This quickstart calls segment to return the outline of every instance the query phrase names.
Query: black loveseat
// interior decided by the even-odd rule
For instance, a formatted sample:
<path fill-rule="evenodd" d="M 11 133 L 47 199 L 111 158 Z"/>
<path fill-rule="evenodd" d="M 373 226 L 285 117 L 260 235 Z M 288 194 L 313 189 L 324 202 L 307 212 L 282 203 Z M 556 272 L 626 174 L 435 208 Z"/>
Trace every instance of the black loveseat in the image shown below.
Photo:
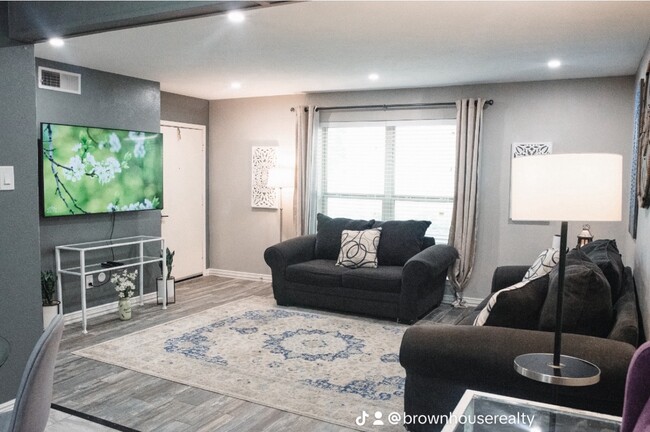
<path fill-rule="evenodd" d="M 430 222 L 418 221 L 394 221 L 382 222 L 331 218 L 318 214 L 318 234 L 296 237 L 265 249 L 264 257 L 272 272 L 272 283 L 274 296 L 278 305 L 291 305 L 312 307 L 360 314 L 411 323 L 426 314 L 441 303 L 445 288 L 445 282 L 448 270 L 458 257 L 457 251 L 452 247 L 445 245 L 435 245 L 435 239 L 423 236 Z M 378 268 L 349 268 L 335 265 L 341 244 L 341 234 L 343 230 L 362 230 L 382 226 L 382 231 L 378 251 Z"/>
<path fill-rule="evenodd" d="M 591 361 L 602 370 L 599 384 L 585 387 L 556 387 L 523 377 L 514 370 L 513 363 L 517 355 L 535 352 L 553 352 L 553 333 L 549 331 L 484 325 L 479 327 L 471 325 L 485 301 L 460 325 L 415 325 L 406 330 L 400 352 L 400 361 L 406 372 L 405 397 L 404 405 L 406 414 L 447 414 L 453 410 L 466 389 L 471 389 L 621 416 L 627 369 L 638 342 L 639 326 L 634 282 L 630 268 L 625 268 L 620 260 L 614 265 L 606 257 L 606 245 L 612 251 L 612 241 L 604 241 L 599 244 L 594 241 L 597 258 L 593 261 L 602 267 L 613 288 L 612 318 L 605 338 L 581 334 L 563 333 L 562 353 Z M 522 280 L 529 266 L 507 266 L 497 268 L 493 275 L 492 286 L 493 293 Z M 409 425 L 409 431 L 435 431 L 442 427 L 433 425 Z M 558 390 L 557 400 L 553 391 Z"/>

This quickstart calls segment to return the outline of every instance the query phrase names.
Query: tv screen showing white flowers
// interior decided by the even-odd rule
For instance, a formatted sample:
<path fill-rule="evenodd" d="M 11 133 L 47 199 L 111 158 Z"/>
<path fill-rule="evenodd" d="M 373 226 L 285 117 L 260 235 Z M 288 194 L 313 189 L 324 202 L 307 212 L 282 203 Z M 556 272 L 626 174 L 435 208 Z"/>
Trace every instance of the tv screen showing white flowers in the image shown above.
<path fill-rule="evenodd" d="M 162 209 L 163 185 L 162 134 L 158 133 L 41 123 L 42 157 L 42 196 L 44 217 Z"/>

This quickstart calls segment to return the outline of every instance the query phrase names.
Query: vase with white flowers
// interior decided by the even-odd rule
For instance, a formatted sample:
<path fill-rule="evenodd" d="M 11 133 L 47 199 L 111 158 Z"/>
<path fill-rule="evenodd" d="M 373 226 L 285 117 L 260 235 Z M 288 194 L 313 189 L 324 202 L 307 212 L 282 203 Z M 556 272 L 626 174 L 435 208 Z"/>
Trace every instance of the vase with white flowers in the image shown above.
<path fill-rule="evenodd" d="M 118 293 L 119 300 L 118 301 L 118 307 L 120 320 L 131 320 L 131 309 L 130 298 L 135 294 L 135 280 L 138 274 L 137 270 L 130 273 L 126 270 L 121 271 L 123 272 L 118 272 L 112 275 L 111 282 L 115 285 L 115 289 Z"/>

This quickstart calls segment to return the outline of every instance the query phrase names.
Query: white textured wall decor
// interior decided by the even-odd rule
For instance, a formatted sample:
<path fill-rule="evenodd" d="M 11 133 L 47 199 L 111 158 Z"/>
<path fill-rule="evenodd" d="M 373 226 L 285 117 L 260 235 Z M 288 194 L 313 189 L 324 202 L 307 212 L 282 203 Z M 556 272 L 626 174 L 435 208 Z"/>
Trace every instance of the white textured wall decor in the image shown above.
<path fill-rule="evenodd" d="M 276 165 L 277 159 L 277 146 L 252 146 L 252 172 L 251 195 L 251 206 L 254 208 L 278 208 L 276 188 L 267 187 L 268 174 L 269 170 Z"/>
<path fill-rule="evenodd" d="M 512 159 L 519 157 L 525 156 L 540 155 L 547 155 L 552 153 L 552 142 L 543 142 L 539 143 L 512 143 Z"/>

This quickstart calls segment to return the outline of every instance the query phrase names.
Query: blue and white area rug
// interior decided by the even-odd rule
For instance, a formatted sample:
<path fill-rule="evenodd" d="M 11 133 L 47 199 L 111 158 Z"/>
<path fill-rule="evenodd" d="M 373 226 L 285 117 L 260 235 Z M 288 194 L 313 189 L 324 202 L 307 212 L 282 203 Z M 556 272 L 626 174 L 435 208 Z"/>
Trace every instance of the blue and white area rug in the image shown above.
<path fill-rule="evenodd" d="M 404 369 L 399 365 L 398 354 L 402 336 L 407 326 L 372 320 L 317 312 L 302 309 L 278 307 L 271 298 L 250 297 L 74 352 L 74 354 L 169 380 L 355 429 L 391 431 L 404 430 L 400 425 L 391 425 L 387 416 L 392 412 L 403 413 Z M 383 425 L 380 429 L 372 426 L 376 413 Z M 369 417 L 360 417 L 365 410 Z"/>

